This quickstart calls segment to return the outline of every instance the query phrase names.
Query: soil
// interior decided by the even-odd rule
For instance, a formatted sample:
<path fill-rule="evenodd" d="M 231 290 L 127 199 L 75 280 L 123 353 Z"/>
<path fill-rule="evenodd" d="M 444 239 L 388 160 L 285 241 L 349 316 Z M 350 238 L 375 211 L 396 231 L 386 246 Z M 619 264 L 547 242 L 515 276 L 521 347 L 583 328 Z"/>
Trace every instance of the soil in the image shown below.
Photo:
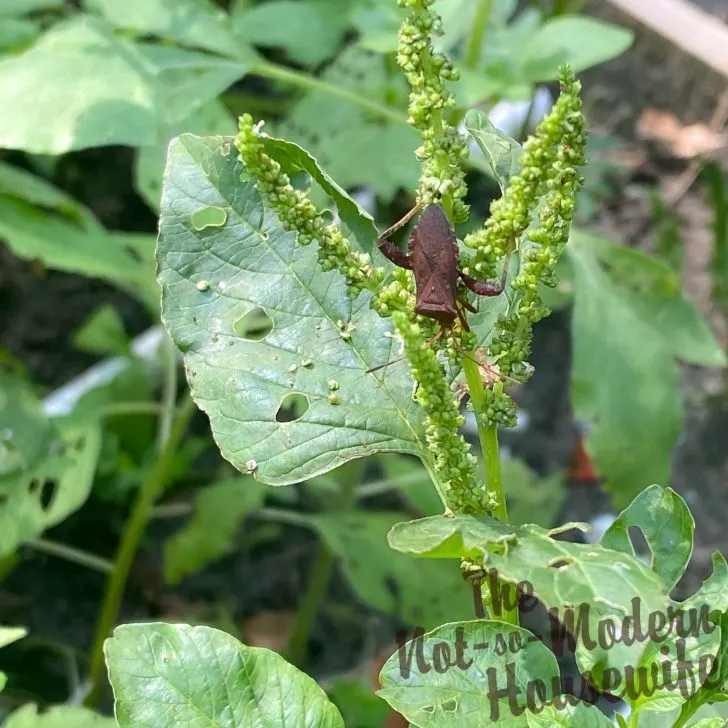
<path fill-rule="evenodd" d="M 144 542 L 124 604 L 122 621 L 161 618 L 193 619 L 196 615 L 209 623 L 211 605 L 223 605 L 231 623 L 240 630 L 249 616 L 282 613 L 295 609 L 317 546 L 303 529 L 283 527 L 276 538 L 240 550 L 174 589 L 165 588 L 160 573 L 160 543 L 181 520 L 156 520 Z M 23 623 L 33 636 L 2 652 L 0 667 L 13 676 L 4 699 L 63 702 L 74 682 L 73 654 L 82 672 L 104 583 L 102 574 L 23 548 L 20 563 L 0 585 L 0 623 Z M 26 365 L 33 379 L 47 389 L 59 386 L 88 367 L 95 359 L 72 348 L 71 335 L 97 306 L 110 303 L 118 309 L 130 334 L 138 334 L 151 323 L 139 305 L 110 286 L 72 275 L 42 270 L 34 263 L 20 260 L 0 246 L 0 346 Z M 681 589 L 690 594 L 709 573 L 712 549 L 728 552 L 726 489 L 728 482 L 728 403 L 717 395 L 716 374 L 686 367 L 684 379 L 688 416 L 685 433 L 676 451 L 673 483 L 692 506 L 698 527 L 694 557 Z M 518 399 L 531 418 L 527 430 L 505 436 L 510 449 L 540 474 L 567 469 L 577 436 L 569 405 L 570 319 L 568 310 L 556 313 L 536 327 L 532 360 L 536 372 Z M 400 625 L 395 617 L 375 613 L 359 604 L 338 575 L 331 584 L 326 602 L 312 633 L 307 669 L 318 677 L 331 676 L 369 663 L 391 642 Z M 107 226 L 114 229 L 155 231 L 156 219 L 132 191 L 130 152 L 121 148 L 70 154 L 57 171 L 57 182 L 90 206 Z M 628 244 L 651 247 L 653 230 L 649 191 L 684 170 L 680 165 L 640 146 L 641 158 L 647 159 L 623 175 L 590 226 Z M 616 122 L 608 103 L 591 105 L 593 127 L 635 141 L 634 127 L 638 110 L 671 96 L 660 75 L 660 99 L 646 98 L 644 87 L 627 81 L 643 74 L 625 73 L 622 61 L 593 72 L 594 98 L 635 100 Z M 81 510 L 46 536 L 112 559 L 128 505 L 92 500 Z M 690 191 L 679 204 L 687 254 L 686 288 L 723 337 L 725 331 L 706 294 L 705 260 L 711 243 L 706 231 L 707 210 L 700 191 Z M 569 520 L 587 520 L 610 509 L 609 498 L 593 485 L 572 486 L 563 516 Z M 706 122 L 713 110 L 705 100 L 687 114 Z M 653 52 L 640 47 L 641 69 Z"/>

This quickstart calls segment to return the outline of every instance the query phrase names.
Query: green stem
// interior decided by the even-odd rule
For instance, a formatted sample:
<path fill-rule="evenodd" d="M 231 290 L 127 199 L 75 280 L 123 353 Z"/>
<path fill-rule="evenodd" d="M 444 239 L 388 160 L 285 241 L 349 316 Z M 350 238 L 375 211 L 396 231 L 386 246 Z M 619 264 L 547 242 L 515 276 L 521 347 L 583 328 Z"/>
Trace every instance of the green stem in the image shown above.
<path fill-rule="evenodd" d="M 279 81 L 310 90 L 320 91 L 347 101 L 369 111 L 379 117 L 401 124 L 407 124 L 406 119 L 399 110 L 384 105 L 378 102 L 341 87 L 335 86 L 314 76 L 270 62 L 261 62 L 253 67 L 248 73 L 261 77 Z"/>
<path fill-rule="evenodd" d="M 492 0 L 480 0 L 476 10 L 471 33 L 467 45 L 464 62 L 466 68 L 473 70 L 477 68 L 479 62 L 482 49 L 484 43 L 492 9 Z"/>
<path fill-rule="evenodd" d="M 492 515 L 501 521 L 508 522 L 508 517 L 505 496 L 502 479 L 501 464 L 496 424 L 485 427 L 480 424 L 485 417 L 486 401 L 485 391 L 478 365 L 475 361 L 473 353 L 469 353 L 461 359 L 476 420 L 481 448 L 483 454 L 485 482 L 488 494 L 495 498 L 497 505 Z M 515 625 L 519 624 L 518 607 L 499 615 L 505 621 Z M 498 589 L 506 585 L 498 585 Z"/>
<path fill-rule="evenodd" d="M 175 456 L 196 408 L 188 394 L 185 400 L 177 409 L 169 436 L 161 449 L 159 456 L 138 493 L 130 515 L 124 527 L 123 535 L 117 550 L 113 569 L 108 580 L 94 639 L 90 660 L 89 677 L 92 688 L 85 704 L 90 707 L 95 707 L 100 699 L 101 685 L 105 670 L 103 645 L 116 623 L 130 570 L 141 539 L 152 514 L 154 504 L 162 493 L 171 472 Z"/>
<path fill-rule="evenodd" d="M 164 447 L 170 434 L 175 413 L 178 380 L 177 371 L 177 350 L 170 336 L 166 334 L 163 349 L 165 372 L 163 385 L 161 409 L 157 429 L 157 446 L 159 453 Z"/>
<path fill-rule="evenodd" d="M 159 414 L 162 409 L 161 404 L 154 402 L 125 402 L 110 404 L 103 408 L 102 413 L 104 417 L 133 415 L 144 414 Z"/>
<path fill-rule="evenodd" d="M 294 629 L 288 641 L 284 654 L 285 658 L 293 664 L 300 667 L 306 660 L 309 637 L 321 604 L 326 594 L 327 588 L 334 568 L 334 558 L 325 543 L 321 541 L 313 564 L 303 600 L 298 610 Z"/>
<path fill-rule="evenodd" d="M 110 574 L 114 568 L 114 564 L 107 560 L 97 556 L 67 545 L 45 539 L 35 539 L 28 541 L 26 545 L 33 549 L 65 560 L 105 574 Z"/>

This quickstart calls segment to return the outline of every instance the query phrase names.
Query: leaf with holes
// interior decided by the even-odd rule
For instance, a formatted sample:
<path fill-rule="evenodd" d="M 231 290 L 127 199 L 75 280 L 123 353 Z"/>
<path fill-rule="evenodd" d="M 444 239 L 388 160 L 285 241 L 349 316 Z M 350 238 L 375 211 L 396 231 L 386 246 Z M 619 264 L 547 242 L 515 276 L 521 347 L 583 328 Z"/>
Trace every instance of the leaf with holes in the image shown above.
<path fill-rule="evenodd" d="M 343 568 L 349 582 L 363 601 L 377 609 L 397 616 L 408 624 L 430 628 L 449 621 L 470 618 L 473 614 L 472 594 L 456 564 L 424 562 L 414 569 L 411 557 L 392 552 L 387 542 L 387 533 L 402 518 L 400 513 L 362 513 L 315 514 L 309 518 L 333 553 L 341 558 Z"/>
<path fill-rule="evenodd" d="M 253 183 L 235 157 L 229 139 L 183 136 L 171 143 L 166 174 L 158 246 L 159 279 L 163 292 L 163 319 L 176 344 L 184 353 L 189 382 L 197 404 L 210 416 L 213 433 L 222 452 L 239 470 L 252 472 L 267 484 L 282 485 L 308 479 L 350 460 L 383 451 L 398 451 L 420 455 L 427 452 L 420 409 L 412 400 L 412 382 L 404 361 L 369 375 L 366 370 L 397 358 L 395 343 L 389 334 L 391 324 L 371 311 L 367 292 L 352 300 L 339 274 L 320 272 L 315 246 L 298 247 L 294 235 L 284 231 L 277 216 L 264 205 Z M 262 314 L 270 319 L 273 329 L 262 338 L 247 336 L 251 318 Z M 211 208 L 221 212 L 217 224 L 201 224 L 201 216 Z M 287 406 L 297 399 L 300 409 L 292 415 Z M 329 398 L 335 389 L 338 403 Z"/>
<path fill-rule="evenodd" d="M 3 725 L 6 728 L 115 728 L 116 724 L 113 718 L 103 716 L 85 708 L 70 706 L 55 706 L 40 713 L 35 705 L 27 704 L 12 713 Z"/>
<path fill-rule="evenodd" d="M 490 725 L 504 728 L 525 728 L 528 724 L 525 693 L 540 707 L 554 696 L 554 687 L 559 685 L 559 666 L 553 653 L 526 630 L 500 621 L 478 620 L 467 622 L 446 624 L 424 635 L 418 635 L 401 647 L 385 664 L 380 674 L 382 689 L 377 692 L 398 712 L 405 716 L 413 726 L 424 728 L 483 728 Z M 510 685 L 513 692 L 510 703 L 506 690 Z"/>
<path fill-rule="evenodd" d="M 635 526 L 641 529 L 651 551 L 651 567 L 658 574 L 669 591 L 675 586 L 687 567 L 692 552 L 695 523 L 686 503 L 674 490 L 657 485 L 653 485 L 640 493 L 628 507 L 617 518 L 603 536 L 601 543 L 604 547 L 632 555 L 636 555 L 629 533 L 629 528 Z"/>
<path fill-rule="evenodd" d="M 0 478 L 0 558 L 12 553 L 23 542 L 37 537 L 46 529 L 60 522 L 84 503 L 91 489 L 101 446 L 101 430 L 96 422 L 83 423 L 61 422 L 51 424 L 47 422 L 40 427 L 42 447 L 35 457 Z M 13 428 L 15 422 L 11 419 L 4 430 Z"/>
<path fill-rule="evenodd" d="M 599 685 L 604 669 L 609 666 L 619 669 L 639 663 L 646 649 L 646 642 L 637 640 L 606 646 L 595 637 L 609 622 L 618 632 L 624 619 L 633 615 L 635 597 L 643 614 L 666 611 L 668 600 L 665 587 L 657 576 L 636 557 L 599 546 L 556 540 L 554 535 L 574 527 L 572 523 L 558 529 L 547 530 L 534 525 L 514 526 L 489 518 L 435 516 L 395 525 L 389 536 L 389 544 L 396 550 L 412 555 L 434 558 L 467 559 L 484 564 L 486 569 L 494 569 L 500 579 L 509 583 L 527 582 L 534 595 L 550 609 L 554 609 L 571 633 L 576 635 L 577 657 L 581 671 L 590 671 L 595 684 Z M 574 625 L 580 623 L 584 629 L 574 629 Z M 501 599 L 497 592 L 490 599 Z"/>
<path fill-rule="evenodd" d="M 241 522 L 246 515 L 262 505 L 265 495 L 261 485 L 250 478 L 236 478 L 217 482 L 205 487 L 197 498 L 193 515 L 188 523 L 164 542 L 164 572 L 166 581 L 171 584 L 179 582 L 185 575 L 195 573 L 222 556 L 230 549 Z"/>
<path fill-rule="evenodd" d="M 338 711 L 318 685 L 311 678 L 287 663 L 277 654 L 267 649 L 245 646 L 226 633 L 207 627 L 194 627 L 181 624 L 149 623 L 124 625 L 116 629 L 112 638 L 106 641 L 104 648 L 110 681 L 114 690 L 116 718 L 120 728 L 135 728 L 152 720 L 155 728 L 177 728 L 181 725 L 203 724 L 220 728 L 234 728 L 245 725 L 264 725 L 275 728 L 343 728 L 344 724 Z"/>
<path fill-rule="evenodd" d="M 562 699 L 557 703 L 547 705 L 541 713 L 527 713 L 527 722 L 528 728 L 613 728 L 614 724 L 595 706 L 584 702 L 570 702 Z"/>

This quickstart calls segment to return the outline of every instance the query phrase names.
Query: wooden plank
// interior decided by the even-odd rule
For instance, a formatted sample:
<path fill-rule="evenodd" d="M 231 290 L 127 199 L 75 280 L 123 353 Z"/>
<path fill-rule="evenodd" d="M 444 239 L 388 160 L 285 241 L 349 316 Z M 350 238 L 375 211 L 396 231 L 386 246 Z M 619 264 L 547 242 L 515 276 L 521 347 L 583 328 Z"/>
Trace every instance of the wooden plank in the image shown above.
<path fill-rule="evenodd" d="M 684 51 L 707 65 L 728 79 L 728 27 L 713 16 L 686 0 L 606 0 L 621 11 L 665 38 Z"/>

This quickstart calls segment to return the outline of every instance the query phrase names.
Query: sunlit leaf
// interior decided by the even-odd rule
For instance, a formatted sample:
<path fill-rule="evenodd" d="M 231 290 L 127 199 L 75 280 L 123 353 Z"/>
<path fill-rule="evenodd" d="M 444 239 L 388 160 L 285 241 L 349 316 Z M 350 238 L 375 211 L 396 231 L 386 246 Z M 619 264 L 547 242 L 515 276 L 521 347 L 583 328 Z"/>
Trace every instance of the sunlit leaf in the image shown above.
<path fill-rule="evenodd" d="M 12 713 L 3 724 L 5 728 L 116 728 L 116 723 L 113 718 L 102 716 L 85 708 L 70 706 L 55 706 L 40 713 L 35 705 L 27 704 Z"/>
<path fill-rule="evenodd" d="M 265 725 L 271 728 L 344 728 L 341 716 L 320 687 L 309 677 L 284 661 L 279 655 L 267 649 L 247 647 L 226 633 L 211 628 L 157 623 L 123 625 L 114 631 L 114 636 L 105 642 L 105 655 L 115 699 L 115 715 L 120 728 L 137 728 L 150 722 L 157 728 L 177 728 L 182 725 L 202 725 L 218 728 L 235 728 L 246 725 Z"/>
<path fill-rule="evenodd" d="M 520 144 L 509 136 L 494 126 L 486 114 L 476 109 L 467 112 L 464 122 L 466 129 L 483 153 L 494 177 L 503 191 L 505 190 L 511 177 L 519 172 L 522 149 Z"/>

